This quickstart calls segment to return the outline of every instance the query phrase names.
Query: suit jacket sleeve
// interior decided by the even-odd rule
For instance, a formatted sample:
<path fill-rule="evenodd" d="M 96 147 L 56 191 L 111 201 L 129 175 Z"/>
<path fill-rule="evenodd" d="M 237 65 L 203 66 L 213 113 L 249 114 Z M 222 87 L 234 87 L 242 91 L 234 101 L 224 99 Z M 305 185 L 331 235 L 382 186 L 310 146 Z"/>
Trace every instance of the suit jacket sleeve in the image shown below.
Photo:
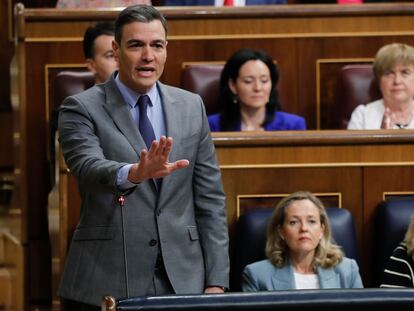
<path fill-rule="evenodd" d="M 87 103 L 76 95 L 66 98 L 61 109 L 59 117 L 59 138 L 64 155 L 69 168 L 81 185 L 88 185 L 88 187 L 113 187 L 116 191 L 116 175 L 119 168 L 128 163 L 122 162 L 108 160 L 103 151 L 100 138 L 96 133 L 95 119 L 92 115 L 101 113 L 95 109 L 93 103 Z"/>

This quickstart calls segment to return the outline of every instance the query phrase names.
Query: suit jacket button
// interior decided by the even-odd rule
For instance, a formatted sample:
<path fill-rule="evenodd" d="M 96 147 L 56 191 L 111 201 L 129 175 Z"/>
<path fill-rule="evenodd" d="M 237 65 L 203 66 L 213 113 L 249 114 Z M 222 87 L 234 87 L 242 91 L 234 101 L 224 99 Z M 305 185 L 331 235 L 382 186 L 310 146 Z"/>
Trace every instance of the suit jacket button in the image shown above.
<path fill-rule="evenodd" d="M 149 244 L 150 246 L 154 246 L 157 245 L 157 240 L 153 239 L 151 240 L 150 240 Z"/>

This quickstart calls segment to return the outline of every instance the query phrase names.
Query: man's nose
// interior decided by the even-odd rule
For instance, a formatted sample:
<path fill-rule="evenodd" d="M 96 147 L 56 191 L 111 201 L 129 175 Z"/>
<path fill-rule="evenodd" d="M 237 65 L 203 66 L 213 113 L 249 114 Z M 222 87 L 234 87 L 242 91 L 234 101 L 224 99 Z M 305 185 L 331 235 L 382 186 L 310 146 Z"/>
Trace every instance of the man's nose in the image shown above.
<path fill-rule="evenodd" d="M 143 59 L 144 59 L 148 61 L 152 61 L 154 59 L 154 55 L 152 50 L 150 46 L 145 46 L 143 49 L 142 55 Z"/>

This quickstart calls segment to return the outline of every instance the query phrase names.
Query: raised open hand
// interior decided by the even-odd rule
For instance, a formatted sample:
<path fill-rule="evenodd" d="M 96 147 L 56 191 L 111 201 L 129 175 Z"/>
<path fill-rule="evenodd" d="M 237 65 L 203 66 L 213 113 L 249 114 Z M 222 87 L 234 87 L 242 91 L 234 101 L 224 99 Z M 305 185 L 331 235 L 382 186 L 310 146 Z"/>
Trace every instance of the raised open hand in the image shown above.
<path fill-rule="evenodd" d="M 159 141 L 154 140 L 151 145 L 150 149 L 148 151 L 145 149 L 141 151 L 139 162 L 132 165 L 128 175 L 128 180 L 134 183 L 139 183 L 145 180 L 153 178 L 161 178 L 171 174 L 178 169 L 184 168 L 189 165 L 189 161 L 184 159 L 169 163 L 169 156 L 171 152 L 173 144 L 173 138 L 162 136 Z"/>

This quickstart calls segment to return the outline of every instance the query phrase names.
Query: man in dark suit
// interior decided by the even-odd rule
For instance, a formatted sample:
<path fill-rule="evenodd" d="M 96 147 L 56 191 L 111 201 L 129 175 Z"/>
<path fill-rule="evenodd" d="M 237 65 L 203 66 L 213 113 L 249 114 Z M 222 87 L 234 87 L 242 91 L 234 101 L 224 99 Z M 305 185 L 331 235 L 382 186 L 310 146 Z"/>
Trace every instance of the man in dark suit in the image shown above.
<path fill-rule="evenodd" d="M 203 102 L 199 96 L 177 88 L 165 85 L 158 81 L 163 71 L 167 55 L 166 46 L 167 25 L 163 16 L 152 6 L 131 6 L 122 11 L 117 18 L 113 49 L 120 68 L 106 83 L 97 85 L 82 93 L 69 97 L 64 101 L 59 118 L 60 141 L 65 159 L 71 171 L 77 178 L 82 199 L 81 216 L 73 237 L 59 291 L 60 297 L 83 303 L 84 310 L 96 309 L 104 295 L 110 294 L 117 298 L 126 296 L 203 293 L 221 293 L 228 287 L 229 262 L 228 255 L 228 236 L 224 192 Z M 121 210 L 124 210 L 127 272 L 129 282 L 126 281 L 123 253 Z"/>

